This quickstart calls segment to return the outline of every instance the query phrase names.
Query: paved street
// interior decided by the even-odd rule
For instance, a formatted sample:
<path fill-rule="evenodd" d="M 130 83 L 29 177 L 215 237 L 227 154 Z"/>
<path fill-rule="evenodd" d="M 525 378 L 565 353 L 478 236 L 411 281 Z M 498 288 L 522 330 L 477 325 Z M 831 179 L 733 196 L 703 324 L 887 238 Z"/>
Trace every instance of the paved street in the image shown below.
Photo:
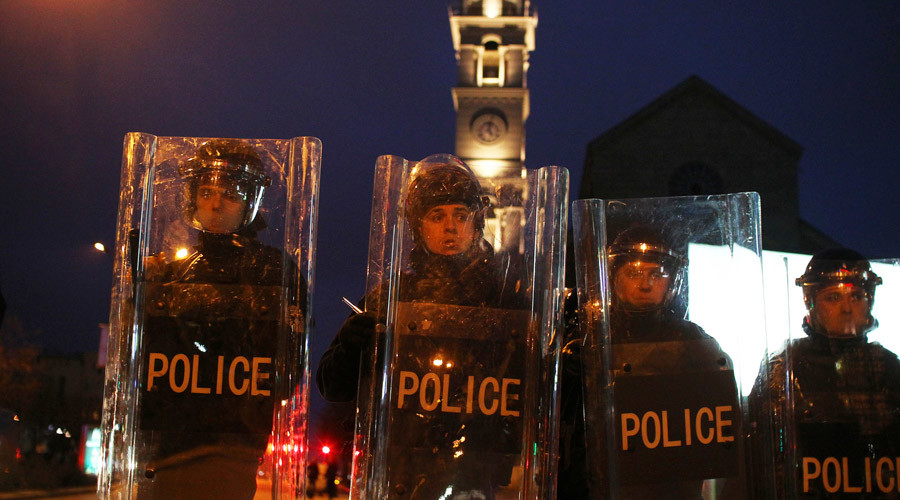
<path fill-rule="evenodd" d="M 13 491 L 14 492 L 0 492 L 0 500 L 19 500 L 45 498 L 52 499 L 81 500 L 96 500 L 97 496 L 94 487 L 79 487 L 77 488 L 69 488 L 54 490 L 43 490 L 37 489 Z"/>
<path fill-rule="evenodd" d="M 52 491 L 44 490 L 30 490 L 14 492 L 0 492 L 0 500 L 50 499 L 79 500 L 97 500 L 96 492 L 91 488 L 72 488 Z M 323 495 L 316 495 L 309 500 L 329 500 L 327 496 Z M 337 500 L 345 500 L 349 497 L 345 494 L 333 498 Z M 257 495 L 256 499 L 262 500 L 263 496 Z"/>
<path fill-rule="evenodd" d="M 69 500 L 97 500 L 96 483 L 87 485 L 61 488 L 45 488 L 37 487 L 12 491 L 6 491 L 0 490 L 0 500 L 60 499 Z M 254 500 L 271 500 L 271 482 L 260 476 L 257 480 L 257 491 Z M 336 500 L 345 500 L 349 498 L 345 488 L 339 488 L 342 492 L 337 496 L 332 498 Z M 324 494 L 317 494 L 312 497 L 302 497 L 310 500 L 331 500 Z M 324 491 L 324 474 L 316 484 L 317 491 Z"/>

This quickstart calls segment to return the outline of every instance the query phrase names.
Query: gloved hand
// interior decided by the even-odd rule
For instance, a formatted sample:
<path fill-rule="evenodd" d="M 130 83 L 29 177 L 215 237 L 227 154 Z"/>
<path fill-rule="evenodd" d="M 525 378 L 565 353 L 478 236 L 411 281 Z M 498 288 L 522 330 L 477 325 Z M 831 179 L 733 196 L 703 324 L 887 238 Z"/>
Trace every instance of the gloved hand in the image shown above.
<path fill-rule="evenodd" d="M 377 322 L 376 315 L 372 312 L 362 312 L 364 313 L 354 314 L 347 318 L 341 327 L 338 333 L 338 339 L 342 347 L 348 350 L 361 351 L 370 341 L 374 335 Z"/>

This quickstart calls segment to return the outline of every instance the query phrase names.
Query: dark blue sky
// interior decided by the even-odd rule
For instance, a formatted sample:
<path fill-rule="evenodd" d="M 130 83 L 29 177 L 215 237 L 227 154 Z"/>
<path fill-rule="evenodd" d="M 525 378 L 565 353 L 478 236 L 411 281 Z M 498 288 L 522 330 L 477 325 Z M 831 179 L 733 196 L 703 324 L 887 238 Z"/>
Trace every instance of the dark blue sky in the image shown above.
<path fill-rule="evenodd" d="M 114 240 L 122 139 L 129 130 L 168 135 L 287 138 L 302 135 L 317 135 L 324 144 L 315 304 L 318 323 L 312 335 L 312 360 L 316 360 L 348 311 L 339 299 L 362 294 L 373 167 L 378 154 L 397 154 L 413 159 L 453 149 L 454 118 L 450 88 L 455 83 L 456 71 L 445 1 L 198 1 L 0 1 L 0 244 L 0 286 L 8 303 L 7 316 L 17 316 L 46 346 L 64 351 L 97 349 L 97 323 L 107 321 L 112 262 L 91 248 L 92 242 Z M 554 164 L 570 168 L 573 194 L 578 192 L 586 144 L 694 73 L 805 147 L 800 166 L 800 214 L 831 237 L 876 256 L 900 256 L 896 221 L 900 208 L 900 4 L 893 0 L 824 2 L 646 1 L 534 1 L 540 19 L 528 77 L 532 113 L 527 125 L 527 164 L 532 167 Z"/>

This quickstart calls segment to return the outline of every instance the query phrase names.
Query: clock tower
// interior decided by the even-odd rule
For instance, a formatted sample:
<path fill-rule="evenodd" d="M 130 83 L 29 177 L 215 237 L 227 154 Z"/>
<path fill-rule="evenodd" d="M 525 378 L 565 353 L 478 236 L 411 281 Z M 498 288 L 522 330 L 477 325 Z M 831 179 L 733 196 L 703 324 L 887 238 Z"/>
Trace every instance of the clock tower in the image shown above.
<path fill-rule="evenodd" d="M 522 215 L 522 194 L 524 186 L 525 125 L 529 112 L 529 94 L 526 81 L 529 53 L 535 49 L 534 35 L 538 20 L 531 8 L 529 0 L 461 0 L 456 8 L 451 8 L 449 16 L 453 43 L 458 65 L 457 85 L 451 90 L 456 116 L 455 153 L 471 167 L 492 199 L 495 216 L 486 221 L 496 232 L 495 248 L 507 248 L 515 245 L 519 238 L 517 219 Z"/>

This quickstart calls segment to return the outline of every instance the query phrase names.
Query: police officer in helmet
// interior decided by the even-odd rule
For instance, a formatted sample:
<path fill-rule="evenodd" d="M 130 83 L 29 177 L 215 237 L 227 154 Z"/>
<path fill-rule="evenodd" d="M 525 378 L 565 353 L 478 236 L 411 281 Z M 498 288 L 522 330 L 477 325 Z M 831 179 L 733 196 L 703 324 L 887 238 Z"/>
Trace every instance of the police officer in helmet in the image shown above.
<path fill-rule="evenodd" d="M 479 182 L 464 163 L 453 155 L 432 155 L 419 162 L 411 171 L 405 206 L 405 218 L 414 241 L 408 259 L 410 270 L 401 274 L 400 301 L 425 302 L 469 306 L 507 306 L 515 303 L 515 286 L 506 284 L 500 274 L 502 264 L 498 263 L 492 247 L 483 237 L 486 205 Z M 320 361 L 317 377 L 317 384 L 322 395 L 328 401 L 352 401 L 356 396 L 360 353 L 368 344 L 374 333 L 377 320 L 384 317 L 384 312 L 368 311 L 360 314 L 351 314 Z"/>
<path fill-rule="evenodd" d="M 256 233 L 266 227 L 258 213 L 265 188 L 270 183 L 256 149 L 239 140 L 213 139 L 199 146 L 192 157 L 181 164 L 179 170 L 183 183 L 181 214 L 186 223 L 198 230 L 197 243 L 190 255 L 166 263 L 164 256 L 149 257 L 145 267 L 147 314 L 145 321 L 143 349 L 147 357 L 151 353 L 171 359 L 182 355 L 205 370 L 194 369 L 193 384 L 199 388 L 216 388 L 215 363 L 240 358 L 270 360 L 261 367 L 254 390 L 234 393 L 222 389 L 204 394 L 170 389 L 169 384 L 157 382 L 151 392 L 144 366 L 144 391 L 139 425 L 145 430 L 141 453 L 150 454 L 138 498 L 167 499 L 253 499 L 256 487 L 256 473 L 272 428 L 275 377 L 271 370 L 278 338 L 284 330 L 278 313 L 284 300 L 292 311 L 304 304 L 305 286 L 293 262 L 281 251 L 257 241 Z M 291 267 L 288 287 L 283 286 L 283 266 Z"/>
<path fill-rule="evenodd" d="M 805 272 L 794 281 L 802 290 L 807 314 L 802 321 L 806 337 L 793 340 L 764 364 L 750 397 L 751 412 L 758 421 L 773 414 L 776 435 L 782 438 L 768 448 L 774 450 L 774 470 L 767 471 L 768 478 L 773 476 L 779 492 L 794 485 L 798 496 L 804 498 L 832 498 L 835 492 L 820 480 L 787 477 L 801 470 L 799 462 L 808 464 L 835 456 L 846 459 L 846 470 L 840 471 L 848 486 L 863 484 L 875 473 L 866 470 L 867 460 L 874 464 L 882 456 L 896 457 L 900 450 L 900 363 L 896 354 L 866 337 L 879 325 L 872 314 L 876 288 L 883 282 L 863 255 L 848 248 L 834 248 L 817 253 L 810 259 Z M 796 442 L 796 464 L 789 463 L 791 458 L 786 451 L 793 444 L 783 442 L 784 431 L 791 428 Z M 896 487 L 891 494 L 876 487 L 862 496 L 874 498 L 896 498 Z M 756 436 L 754 447 L 758 456 L 766 453 L 765 436 Z M 805 484 L 805 491 L 798 490 Z"/>
<path fill-rule="evenodd" d="M 714 373 L 731 370 L 731 360 L 701 327 L 685 319 L 686 305 L 682 292 L 688 260 L 683 251 L 663 230 L 641 223 L 637 223 L 620 232 L 607 248 L 610 295 L 609 328 L 613 381 L 623 376 L 633 380 L 660 380 L 661 375 L 674 384 L 682 377 L 697 373 Z M 617 477 L 597 478 L 597 487 L 606 492 L 614 483 L 618 497 L 631 500 L 657 498 L 682 499 L 700 499 L 704 479 L 686 478 L 675 472 L 668 472 L 667 462 L 659 457 L 653 469 L 637 472 L 621 463 Z M 737 408 L 735 385 L 731 383 L 706 387 L 680 385 L 681 389 L 704 395 L 710 401 L 725 401 Z M 627 395 L 622 387 L 616 397 L 617 411 L 633 411 L 619 406 L 627 401 L 646 399 L 649 404 L 662 396 L 656 393 L 647 393 L 642 389 L 630 389 L 641 393 Z M 604 450 L 595 450 L 591 455 L 597 457 L 597 474 L 603 474 L 608 471 Z M 650 456 L 661 456 L 656 451 L 644 450 Z M 732 418 L 736 429 L 739 413 Z M 631 460 L 620 453 L 620 460 Z"/>
<path fill-rule="evenodd" d="M 681 289 L 686 258 L 674 250 L 672 244 L 664 240 L 659 233 L 645 226 L 636 226 L 621 233 L 608 248 L 608 254 L 610 265 L 610 276 L 614 313 L 621 312 L 627 315 L 653 314 L 658 315 L 675 314 L 673 307 Z"/>
<path fill-rule="evenodd" d="M 197 150 L 194 156 L 182 164 L 179 171 L 184 180 L 183 213 L 185 220 L 194 227 L 204 232 L 219 234 L 237 233 L 253 221 L 258 211 L 265 189 L 270 183 L 270 179 L 266 176 L 261 159 L 255 149 L 241 141 L 225 139 L 205 142 Z"/>
<path fill-rule="evenodd" d="M 882 284 L 882 279 L 872 271 L 869 262 L 860 254 L 850 249 L 835 249 L 818 253 L 810 261 L 803 275 L 796 279 L 796 285 L 803 289 L 804 302 L 808 313 L 804 320 L 803 329 L 810 335 L 823 335 L 830 338 L 844 338 L 865 337 L 867 333 L 877 327 L 877 322 L 871 313 L 874 302 L 876 287 Z"/>
<path fill-rule="evenodd" d="M 464 163 L 452 155 L 433 155 L 417 163 L 410 172 L 403 212 L 412 242 L 411 250 L 403 256 L 404 271 L 399 275 L 397 315 L 418 318 L 421 313 L 413 304 L 423 303 L 436 312 L 430 331 L 396 335 L 397 368 L 421 375 L 432 370 L 435 349 L 456 362 L 446 365 L 447 377 L 464 380 L 462 374 L 482 377 L 486 372 L 498 377 L 517 373 L 521 347 L 510 336 L 501 341 L 491 336 L 468 335 L 464 328 L 488 331 L 488 319 L 505 314 L 498 309 L 521 309 L 523 301 L 517 283 L 506 283 L 504 271 L 509 269 L 504 255 L 496 255 L 484 235 L 486 201 L 479 182 Z M 386 463 L 391 499 L 430 500 L 449 495 L 452 488 L 453 497 L 493 499 L 497 489 L 509 483 L 512 469 L 508 455 L 515 456 L 518 439 L 517 422 L 508 422 L 506 417 L 419 411 L 408 404 L 391 410 L 394 430 L 388 439 Z M 361 355 L 367 362 L 378 322 L 385 322 L 387 281 L 362 301 L 371 309 L 376 302 L 382 308 L 349 316 L 319 363 L 317 382 L 321 394 L 330 401 L 347 401 L 356 398 Z M 466 388 L 461 386 L 443 394 L 447 405 L 461 405 Z M 364 375 L 373 367 L 363 366 Z M 493 457 L 487 464 L 482 458 Z"/>

